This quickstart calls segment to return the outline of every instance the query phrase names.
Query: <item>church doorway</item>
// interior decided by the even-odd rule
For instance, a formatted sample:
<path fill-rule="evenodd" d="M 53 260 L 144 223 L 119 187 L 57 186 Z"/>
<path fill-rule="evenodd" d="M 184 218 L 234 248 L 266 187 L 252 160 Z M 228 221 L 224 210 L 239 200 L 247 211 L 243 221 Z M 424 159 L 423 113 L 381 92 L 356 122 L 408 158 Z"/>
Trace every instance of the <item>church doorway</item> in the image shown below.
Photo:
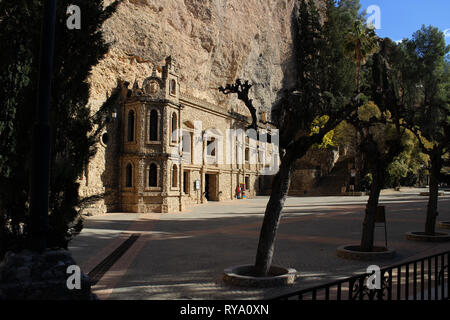
<path fill-rule="evenodd" d="M 218 197 L 216 185 L 217 185 L 217 174 L 205 174 L 205 198 L 209 201 L 218 201 Z"/>

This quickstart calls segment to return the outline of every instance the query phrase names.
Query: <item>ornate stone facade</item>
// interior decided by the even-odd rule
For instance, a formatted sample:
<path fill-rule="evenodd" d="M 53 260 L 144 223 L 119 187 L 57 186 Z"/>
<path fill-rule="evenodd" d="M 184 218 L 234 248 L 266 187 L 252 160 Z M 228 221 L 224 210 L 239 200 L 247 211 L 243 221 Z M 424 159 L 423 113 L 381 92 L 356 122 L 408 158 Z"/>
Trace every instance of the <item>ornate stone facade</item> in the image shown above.
<path fill-rule="evenodd" d="M 246 196 L 252 197 L 266 189 L 265 181 L 270 181 L 261 171 L 270 167 L 273 173 L 277 171 L 278 157 L 277 145 L 272 142 L 273 126 L 260 120 L 259 141 L 255 131 L 245 129 L 250 122 L 249 117 L 180 93 L 180 78 L 174 59 L 168 56 L 160 74 L 155 66 L 151 76 L 145 79 L 141 87 L 136 80 L 131 90 L 125 91 L 126 100 L 118 108 L 116 116 L 108 125 L 101 142 L 105 162 L 104 171 L 92 177 L 89 169 L 83 179 L 81 192 L 89 195 L 89 180 L 94 180 L 98 187 L 100 178 L 105 194 L 104 201 L 86 211 L 94 213 L 115 211 L 143 213 L 147 212 L 178 212 L 193 204 L 236 199 L 236 188 L 241 184 L 245 184 Z"/>

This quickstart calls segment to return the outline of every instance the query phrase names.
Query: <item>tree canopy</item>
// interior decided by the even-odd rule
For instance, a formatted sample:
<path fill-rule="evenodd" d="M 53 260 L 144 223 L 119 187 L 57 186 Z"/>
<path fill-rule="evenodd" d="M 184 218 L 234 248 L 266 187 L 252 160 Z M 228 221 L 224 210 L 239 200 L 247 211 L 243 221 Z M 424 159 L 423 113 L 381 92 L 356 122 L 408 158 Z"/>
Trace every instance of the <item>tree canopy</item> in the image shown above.
<path fill-rule="evenodd" d="M 63 0 L 57 4 L 55 45 L 51 103 L 52 151 L 51 158 L 50 203 L 48 241 L 49 247 L 66 247 L 71 235 L 71 227 L 82 227 L 79 211 L 82 201 L 78 194 L 78 180 L 87 162 L 95 153 L 99 130 L 103 124 L 103 109 L 98 113 L 92 113 L 88 105 L 89 93 L 89 84 L 87 80 L 92 68 L 104 57 L 108 50 L 108 45 L 103 38 L 101 27 L 103 23 L 115 10 L 119 2 L 117 0 L 105 8 L 102 0 L 84 0 L 76 2 L 83 14 L 81 30 L 69 30 L 66 26 L 66 11 L 71 2 Z M 0 40 L 2 47 L 0 54 L 0 79 L 2 83 L 0 90 L 1 119 L 0 124 L 0 204 L 0 256 L 7 250 L 18 250 L 29 246 L 29 190 L 32 131 L 35 119 L 38 71 L 39 67 L 39 48 L 43 10 L 42 1 L 34 0 L 0 1 Z"/>

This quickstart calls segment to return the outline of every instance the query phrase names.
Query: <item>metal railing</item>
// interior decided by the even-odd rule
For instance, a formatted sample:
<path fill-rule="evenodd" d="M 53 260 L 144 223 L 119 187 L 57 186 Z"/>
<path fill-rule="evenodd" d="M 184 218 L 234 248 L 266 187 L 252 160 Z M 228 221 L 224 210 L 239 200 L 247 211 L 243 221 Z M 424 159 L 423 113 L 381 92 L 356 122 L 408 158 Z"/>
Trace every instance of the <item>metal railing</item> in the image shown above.
<path fill-rule="evenodd" d="M 380 269 L 380 274 L 379 288 L 375 289 L 369 289 L 372 285 L 372 280 L 377 276 L 372 273 L 366 273 L 294 292 L 274 298 L 274 300 L 390 300 L 449 300 L 450 280 L 449 272 L 450 258 L 450 251 L 445 252 L 387 267 Z M 371 285 L 367 286 L 370 279 Z"/>

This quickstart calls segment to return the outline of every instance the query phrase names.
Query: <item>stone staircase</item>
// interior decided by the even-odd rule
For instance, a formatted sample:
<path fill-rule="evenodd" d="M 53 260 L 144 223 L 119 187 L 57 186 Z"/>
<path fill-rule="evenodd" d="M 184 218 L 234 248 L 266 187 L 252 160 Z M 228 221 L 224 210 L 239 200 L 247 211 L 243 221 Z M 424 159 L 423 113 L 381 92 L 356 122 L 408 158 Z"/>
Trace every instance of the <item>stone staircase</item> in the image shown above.
<path fill-rule="evenodd" d="M 354 160 L 350 158 L 346 158 L 337 162 L 330 173 L 330 174 L 321 177 L 314 188 L 307 193 L 306 196 L 328 196 L 339 195 L 343 194 L 342 191 L 342 187 L 347 186 L 349 182 L 350 176 L 349 164 Z"/>

